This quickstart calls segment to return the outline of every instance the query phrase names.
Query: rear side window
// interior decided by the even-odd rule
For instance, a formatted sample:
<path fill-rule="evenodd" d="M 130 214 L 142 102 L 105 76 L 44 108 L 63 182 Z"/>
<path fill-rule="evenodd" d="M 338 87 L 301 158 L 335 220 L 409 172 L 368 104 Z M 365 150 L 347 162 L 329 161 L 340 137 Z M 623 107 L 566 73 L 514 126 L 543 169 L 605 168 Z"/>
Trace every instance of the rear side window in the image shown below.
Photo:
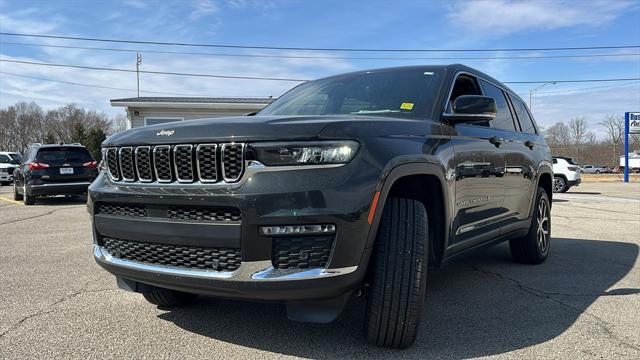
<path fill-rule="evenodd" d="M 553 164 L 557 164 L 558 162 L 559 161 L 555 158 L 552 159 L 553 163 Z"/>
<path fill-rule="evenodd" d="M 524 103 L 520 100 L 510 95 L 509 96 L 514 107 L 514 109 L 520 123 L 522 130 L 522 132 L 532 134 L 536 134 L 536 130 L 533 121 L 528 112 Z"/>
<path fill-rule="evenodd" d="M 485 96 L 491 97 L 495 99 L 497 110 L 496 117 L 490 123 L 490 127 L 502 130 L 511 131 L 515 131 L 515 126 L 508 103 L 502 90 L 499 88 L 483 80 L 480 80 Z"/>
<path fill-rule="evenodd" d="M 52 147 L 50 148 L 43 148 L 39 149 L 36 155 L 36 161 L 55 166 L 56 165 L 70 164 L 75 165 L 80 165 L 85 162 L 94 161 L 86 148 L 76 147 Z"/>

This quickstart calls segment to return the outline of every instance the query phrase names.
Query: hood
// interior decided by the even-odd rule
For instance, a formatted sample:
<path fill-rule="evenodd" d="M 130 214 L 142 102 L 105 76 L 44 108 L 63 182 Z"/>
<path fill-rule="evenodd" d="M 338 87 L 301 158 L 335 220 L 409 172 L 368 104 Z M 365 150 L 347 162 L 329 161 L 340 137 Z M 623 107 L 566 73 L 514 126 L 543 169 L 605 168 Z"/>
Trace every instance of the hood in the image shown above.
<path fill-rule="evenodd" d="M 103 146 L 141 145 L 218 142 L 278 141 L 297 140 L 345 139 L 351 139 L 370 136 L 410 135 L 415 136 L 426 134 L 433 127 L 425 126 L 425 122 L 433 123 L 423 119 L 411 119 L 374 116 L 323 115 L 319 116 L 246 116 L 188 120 L 131 129 L 113 135 L 103 142 Z"/>

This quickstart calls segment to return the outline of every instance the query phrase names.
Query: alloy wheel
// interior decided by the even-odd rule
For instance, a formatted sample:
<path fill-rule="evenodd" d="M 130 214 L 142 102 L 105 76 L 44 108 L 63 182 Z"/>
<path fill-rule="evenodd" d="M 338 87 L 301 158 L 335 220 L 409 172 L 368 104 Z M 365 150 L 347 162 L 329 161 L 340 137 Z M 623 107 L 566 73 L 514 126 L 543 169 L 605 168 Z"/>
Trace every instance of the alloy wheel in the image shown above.
<path fill-rule="evenodd" d="M 538 208 L 537 221 L 537 241 L 538 247 L 541 253 L 544 254 L 548 251 L 549 243 L 550 229 L 549 214 L 549 209 L 548 204 L 545 198 L 541 198 L 539 204 Z"/>
<path fill-rule="evenodd" d="M 564 188 L 565 185 L 563 179 L 558 177 L 554 179 L 554 192 L 561 192 Z"/>

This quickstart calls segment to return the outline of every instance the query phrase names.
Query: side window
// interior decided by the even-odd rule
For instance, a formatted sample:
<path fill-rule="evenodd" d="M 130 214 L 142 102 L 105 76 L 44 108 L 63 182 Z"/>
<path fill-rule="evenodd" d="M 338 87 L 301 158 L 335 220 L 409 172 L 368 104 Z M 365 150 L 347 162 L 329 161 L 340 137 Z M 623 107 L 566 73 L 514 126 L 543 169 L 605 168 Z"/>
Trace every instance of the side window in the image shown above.
<path fill-rule="evenodd" d="M 529 114 L 527 110 L 526 105 L 520 100 L 510 95 L 509 96 L 510 98 L 519 121 L 522 129 L 522 132 L 532 134 L 537 134 L 536 129 L 532 119 Z"/>
<path fill-rule="evenodd" d="M 559 161 L 555 158 L 552 159 L 553 163 L 553 164 L 557 164 L 558 162 Z"/>
<path fill-rule="evenodd" d="M 456 98 L 463 95 L 482 95 L 476 79 L 473 77 L 466 75 L 459 75 L 456 79 L 453 87 L 452 92 L 446 107 L 446 112 L 451 113 L 453 110 L 453 104 Z M 489 122 L 481 122 L 475 123 L 472 125 L 489 127 Z"/>
<path fill-rule="evenodd" d="M 496 103 L 497 111 L 495 119 L 490 122 L 491 127 L 502 130 L 515 131 L 514 123 L 508 103 L 502 90 L 499 88 L 481 79 L 480 82 L 485 96 L 494 98 Z"/>

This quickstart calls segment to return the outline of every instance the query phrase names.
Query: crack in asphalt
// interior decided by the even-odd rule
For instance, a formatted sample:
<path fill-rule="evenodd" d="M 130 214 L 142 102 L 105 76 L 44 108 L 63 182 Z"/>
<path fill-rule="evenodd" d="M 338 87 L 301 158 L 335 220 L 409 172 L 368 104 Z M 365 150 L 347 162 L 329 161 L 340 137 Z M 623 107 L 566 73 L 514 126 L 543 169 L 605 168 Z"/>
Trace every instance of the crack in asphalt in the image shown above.
<path fill-rule="evenodd" d="M 19 320 L 8 327 L 4 332 L 0 333 L 0 339 L 1 339 L 10 332 L 18 328 L 22 324 L 28 320 L 39 316 L 54 312 L 56 306 L 64 302 L 83 294 L 96 293 L 109 291 L 113 291 L 118 290 L 113 288 L 105 289 L 87 290 L 86 288 L 91 281 L 88 281 L 83 285 L 81 289 L 77 291 L 67 295 L 51 303 L 44 308 L 34 313 L 27 315 L 23 317 Z"/>
<path fill-rule="evenodd" d="M 605 332 L 609 337 L 621 344 L 640 352 L 640 346 L 628 342 L 618 336 L 609 328 L 610 324 L 601 318 L 587 311 L 575 307 L 552 297 L 556 296 L 618 296 L 633 295 L 631 294 L 612 294 L 602 293 L 598 295 L 578 294 L 548 292 L 530 287 L 523 284 L 517 280 L 497 272 L 482 269 L 475 265 L 471 265 L 471 268 L 475 271 L 486 275 L 490 275 L 506 281 L 513 284 L 522 291 L 537 297 L 553 301 L 562 306 L 577 312 L 580 314 L 585 314 L 596 320 L 596 322 Z"/>
<path fill-rule="evenodd" d="M 42 213 L 35 215 L 30 216 L 23 218 L 13 220 L 1 223 L 0 222 L 0 226 L 3 225 L 13 224 L 16 223 L 41 217 L 47 216 L 62 210 L 72 209 L 75 207 L 61 207 L 63 208 L 59 208 L 46 212 L 47 213 Z"/>

